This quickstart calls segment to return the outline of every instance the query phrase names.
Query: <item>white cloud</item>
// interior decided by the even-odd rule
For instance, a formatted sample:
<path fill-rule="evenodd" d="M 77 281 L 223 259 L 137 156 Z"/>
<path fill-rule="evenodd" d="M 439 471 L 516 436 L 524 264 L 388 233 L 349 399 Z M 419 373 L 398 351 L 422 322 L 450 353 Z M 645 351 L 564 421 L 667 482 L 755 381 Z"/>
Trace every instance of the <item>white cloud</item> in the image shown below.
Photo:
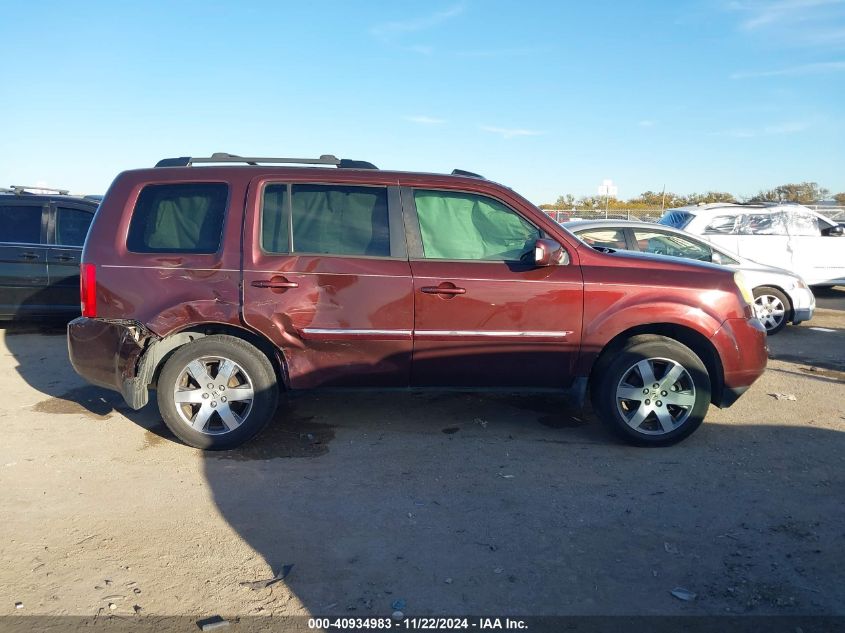
<path fill-rule="evenodd" d="M 809 122 L 799 121 L 794 121 L 770 125 L 759 128 L 735 128 L 730 130 L 714 133 L 718 136 L 725 136 L 733 138 L 753 138 L 769 136 L 785 135 L 798 133 L 809 129 L 811 126 Z"/>
<path fill-rule="evenodd" d="M 405 116 L 404 118 L 408 121 L 422 125 L 439 125 L 445 123 L 445 120 L 439 118 L 422 115 Z"/>
<path fill-rule="evenodd" d="M 745 13 L 747 17 L 742 21 L 742 29 L 753 30 L 785 22 L 804 21 L 815 18 L 820 10 L 843 4 L 843 0 L 779 0 L 773 1 L 757 0 L 751 1 L 732 2 L 729 6 L 733 10 Z"/>
<path fill-rule="evenodd" d="M 480 58 L 478 59 L 491 58 L 519 57 L 537 54 L 544 52 L 548 48 L 532 47 L 514 47 L 512 48 L 502 48 L 480 49 L 458 51 L 455 53 L 457 57 L 466 58 Z"/>
<path fill-rule="evenodd" d="M 824 74 L 845 71 L 845 61 L 832 61 L 828 62 L 820 62 L 764 71 L 737 72 L 730 75 L 731 79 L 739 79 L 784 76 L 798 76 Z"/>
<path fill-rule="evenodd" d="M 500 135 L 505 139 L 509 139 L 518 137 L 539 136 L 544 134 L 544 132 L 535 130 L 520 128 L 506 128 L 484 125 L 480 125 L 478 128 L 484 131 Z"/>
<path fill-rule="evenodd" d="M 399 35 L 408 33 L 417 32 L 429 29 L 439 25 L 462 14 L 465 9 L 464 5 L 460 3 L 438 12 L 424 16 L 402 20 L 383 23 L 373 26 L 370 31 L 373 35 L 381 39 L 386 40 L 392 39 Z"/>

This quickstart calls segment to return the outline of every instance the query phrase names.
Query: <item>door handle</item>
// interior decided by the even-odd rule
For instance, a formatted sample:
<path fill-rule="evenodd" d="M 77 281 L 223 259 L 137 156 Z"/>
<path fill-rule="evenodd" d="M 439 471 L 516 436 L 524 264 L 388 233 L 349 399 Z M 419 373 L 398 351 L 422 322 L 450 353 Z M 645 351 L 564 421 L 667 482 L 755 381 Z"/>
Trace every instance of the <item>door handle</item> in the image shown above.
<path fill-rule="evenodd" d="M 64 262 L 69 262 L 76 261 L 76 257 L 66 255 L 62 255 L 57 257 L 57 261 Z"/>
<path fill-rule="evenodd" d="M 39 255 L 33 252 L 25 252 L 20 255 L 20 258 L 28 260 L 34 260 L 39 259 Z"/>
<path fill-rule="evenodd" d="M 466 294 L 466 290 L 464 288 L 454 287 L 427 286 L 421 288 L 421 292 L 428 294 L 460 295 Z"/>
<path fill-rule="evenodd" d="M 283 278 L 279 280 L 256 280 L 251 282 L 251 286 L 258 288 L 281 289 L 285 289 L 298 288 L 298 283 L 289 281 Z"/>

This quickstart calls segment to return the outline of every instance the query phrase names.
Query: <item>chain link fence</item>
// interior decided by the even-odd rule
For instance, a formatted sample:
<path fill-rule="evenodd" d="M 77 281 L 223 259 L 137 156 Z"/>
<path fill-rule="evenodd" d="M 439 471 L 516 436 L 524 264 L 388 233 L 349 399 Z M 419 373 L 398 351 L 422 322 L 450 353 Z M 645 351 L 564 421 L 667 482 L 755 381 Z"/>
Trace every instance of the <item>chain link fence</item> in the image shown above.
<path fill-rule="evenodd" d="M 631 220 L 649 222 L 656 222 L 663 214 L 665 210 L 658 207 L 652 208 L 638 208 L 634 209 L 612 208 L 607 210 L 591 208 L 551 209 L 545 209 L 544 212 L 559 223 L 577 220 L 610 219 L 623 220 Z M 845 207 L 837 207 L 818 205 L 808 205 L 808 207 L 836 222 L 845 222 Z"/>
<path fill-rule="evenodd" d="M 566 210 L 549 209 L 545 209 L 544 212 L 559 223 L 577 220 L 610 219 L 655 222 L 663 215 L 664 210 L 658 207 L 652 208 L 623 209 L 615 208 L 609 210 L 588 208 L 574 208 Z"/>

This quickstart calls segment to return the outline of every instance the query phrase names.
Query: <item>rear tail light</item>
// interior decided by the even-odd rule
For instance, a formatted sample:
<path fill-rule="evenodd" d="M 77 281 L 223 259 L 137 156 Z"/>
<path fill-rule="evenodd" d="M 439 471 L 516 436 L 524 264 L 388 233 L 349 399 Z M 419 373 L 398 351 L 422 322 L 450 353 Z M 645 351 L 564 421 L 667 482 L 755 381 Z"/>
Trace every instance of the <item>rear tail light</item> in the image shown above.
<path fill-rule="evenodd" d="M 83 317 L 96 317 L 97 313 L 96 304 L 96 269 L 94 264 L 84 263 L 80 267 L 80 285 L 81 311 Z"/>

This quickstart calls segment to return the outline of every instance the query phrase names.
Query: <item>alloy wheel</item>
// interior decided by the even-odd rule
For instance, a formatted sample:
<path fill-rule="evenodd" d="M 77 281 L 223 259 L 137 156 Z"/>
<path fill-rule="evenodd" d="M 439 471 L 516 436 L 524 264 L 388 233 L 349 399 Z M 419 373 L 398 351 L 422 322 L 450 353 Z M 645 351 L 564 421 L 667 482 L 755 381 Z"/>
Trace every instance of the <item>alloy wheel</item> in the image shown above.
<path fill-rule="evenodd" d="M 210 356 L 192 360 L 180 373 L 173 391 L 173 396 L 177 411 L 182 421 L 196 431 L 211 435 L 218 435 L 230 432 L 242 425 L 251 412 L 255 395 L 252 381 L 243 367 L 226 357 Z"/>
<path fill-rule="evenodd" d="M 689 417 L 696 402 L 696 391 L 694 382 L 689 372 L 679 363 L 673 360 L 664 358 L 648 358 L 639 361 L 631 366 L 623 375 L 616 388 L 616 401 L 617 409 L 626 424 L 640 433 L 652 435 L 661 435 L 671 432 L 683 425 Z"/>

